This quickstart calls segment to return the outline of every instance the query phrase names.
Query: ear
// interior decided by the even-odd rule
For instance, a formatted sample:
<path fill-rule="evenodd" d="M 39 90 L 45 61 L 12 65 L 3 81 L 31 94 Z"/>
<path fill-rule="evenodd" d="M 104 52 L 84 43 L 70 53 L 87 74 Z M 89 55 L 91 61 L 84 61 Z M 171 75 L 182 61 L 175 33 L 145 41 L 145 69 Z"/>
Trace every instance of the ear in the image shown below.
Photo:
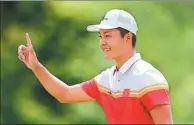
<path fill-rule="evenodd" d="M 126 42 L 130 43 L 132 40 L 132 33 L 131 32 L 127 32 L 129 33 L 125 34 L 124 38 Z"/>

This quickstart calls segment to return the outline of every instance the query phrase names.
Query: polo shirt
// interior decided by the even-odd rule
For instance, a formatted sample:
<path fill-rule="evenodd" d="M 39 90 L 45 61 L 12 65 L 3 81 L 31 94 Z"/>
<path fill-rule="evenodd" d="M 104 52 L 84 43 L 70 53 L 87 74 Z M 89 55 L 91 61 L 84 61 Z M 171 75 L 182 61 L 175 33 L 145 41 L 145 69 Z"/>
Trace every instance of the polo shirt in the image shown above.
<path fill-rule="evenodd" d="M 107 120 L 108 124 L 154 124 L 153 120 L 149 112 L 153 108 L 158 105 L 165 104 L 170 104 L 169 92 L 168 85 L 167 81 L 161 72 L 155 68 L 149 63 L 143 60 L 140 55 L 141 54 L 137 53 L 126 61 L 118 71 L 115 65 L 109 68 L 102 72 L 92 79 L 85 82 L 81 83 L 81 86 L 85 93 L 96 100 L 103 109 Z"/>

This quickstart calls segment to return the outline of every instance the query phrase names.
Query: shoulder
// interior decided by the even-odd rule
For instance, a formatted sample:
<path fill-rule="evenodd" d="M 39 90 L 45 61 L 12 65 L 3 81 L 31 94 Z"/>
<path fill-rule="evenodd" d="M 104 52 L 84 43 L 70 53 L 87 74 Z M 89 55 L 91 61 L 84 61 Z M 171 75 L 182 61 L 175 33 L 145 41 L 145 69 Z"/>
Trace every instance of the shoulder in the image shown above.
<path fill-rule="evenodd" d="M 158 88 L 163 87 L 168 89 L 168 83 L 165 77 L 164 76 L 159 70 L 149 63 L 143 60 L 140 60 L 135 66 L 134 72 L 133 73 L 135 74 L 137 81 L 138 85 L 138 89 L 141 90 L 143 90 L 145 88 Z"/>

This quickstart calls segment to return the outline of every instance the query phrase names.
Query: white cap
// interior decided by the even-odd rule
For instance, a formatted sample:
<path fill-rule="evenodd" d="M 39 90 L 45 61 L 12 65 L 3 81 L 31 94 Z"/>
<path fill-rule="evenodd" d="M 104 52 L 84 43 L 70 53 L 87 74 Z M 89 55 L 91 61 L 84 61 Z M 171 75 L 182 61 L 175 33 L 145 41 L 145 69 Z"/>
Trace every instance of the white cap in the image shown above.
<path fill-rule="evenodd" d="M 135 36 L 138 30 L 138 28 L 135 20 L 133 16 L 129 13 L 123 10 L 115 9 L 111 9 L 113 10 L 108 11 L 105 15 L 101 21 L 101 23 L 96 25 L 91 25 L 87 26 L 87 31 L 94 32 L 98 32 L 100 28 L 101 29 L 110 29 L 119 28 L 119 27 L 127 30 L 135 34 Z"/>

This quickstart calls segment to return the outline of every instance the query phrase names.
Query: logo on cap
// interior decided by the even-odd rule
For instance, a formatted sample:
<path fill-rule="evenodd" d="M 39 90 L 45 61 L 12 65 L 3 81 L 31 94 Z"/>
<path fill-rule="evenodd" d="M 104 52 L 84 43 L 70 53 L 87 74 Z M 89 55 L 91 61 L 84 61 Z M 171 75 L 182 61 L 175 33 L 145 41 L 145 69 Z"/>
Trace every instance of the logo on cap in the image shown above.
<path fill-rule="evenodd" d="M 104 16 L 106 15 L 104 15 L 101 20 L 104 21 L 102 20 L 107 20 L 109 19 Z"/>

